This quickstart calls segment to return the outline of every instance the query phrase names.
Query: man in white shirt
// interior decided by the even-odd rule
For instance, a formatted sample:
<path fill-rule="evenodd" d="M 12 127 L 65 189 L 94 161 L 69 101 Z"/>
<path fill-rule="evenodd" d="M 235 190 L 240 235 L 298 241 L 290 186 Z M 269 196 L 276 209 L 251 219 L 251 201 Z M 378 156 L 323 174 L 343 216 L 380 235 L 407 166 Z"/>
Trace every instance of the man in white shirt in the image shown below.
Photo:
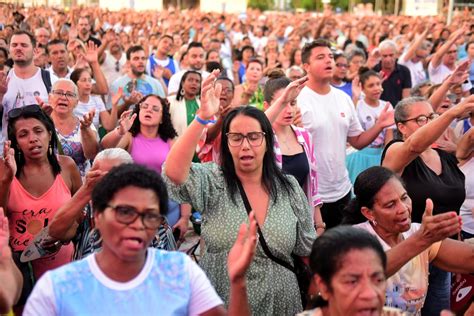
<path fill-rule="evenodd" d="M 191 42 L 189 45 L 186 53 L 189 66 L 189 69 L 185 69 L 178 72 L 173 75 L 170 79 L 168 86 L 168 95 L 173 95 L 177 94 L 180 82 L 182 77 L 187 70 L 192 70 L 199 71 L 202 76 L 202 80 L 204 80 L 209 76 L 209 72 L 202 70 L 205 63 L 205 51 L 201 42 Z"/>
<path fill-rule="evenodd" d="M 387 107 L 381 113 L 375 125 L 366 131 L 363 130 L 357 118 L 354 105 L 348 95 L 330 85 L 334 66 L 334 60 L 329 42 L 323 39 L 317 39 L 303 48 L 302 55 L 303 65 L 308 75 L 308 82 L 297 98 L 297 102 L 301 109 L 303 125 L 311 133 L 317 162 L 318 182 L 318 190 L 324 203 L 321 209 L 322 217 L 328 227 L 333 227 L 341 223 L 342 217 L 342 210 L 350 200 L 351 183 L 345 166 L 346 142 L 350 143 L 354 148 L 361 149 L 368 145 L 381 133 L 384 128 L 393 124 L 393 111 L 389 112 Z"/>
<path fill-rule="evenodd" d="M 8 112 L 13 109 L 22 107 L 33 104 L 38 104 L 37 96 L 47 103 L 49 90 L 51 89 L 51 77 L 45 78 L 46 74 L 42 74 L 41 68 L 35 66 L 33 62 L 34 48 L 36 45 L 36 41 L 33 35 L 25 31 L 18 30 L 13 33 L 10 42 L 10 54 L 14 64 L 7 77 L 8 83 L 7 90 L 4 95 L 0 95 L 0 104 L 3 109 L 2 122 L 2 132 L 0 138 L 0 154 L 3 154 L 3 146 L 4 142 L 7 138 L 7 133 L 8 123 L 7 125 Z"/>
<path fill-rule="evenodd" d="M 399 57 L 398 63 L 405 66 L 410 70 L 412 85 L 413 87 L 427 80 L 426 72 L 423 63 L 426 58 L 429 54 L 429 42 L 425 40 L 427 34 L 429 30 L 428 27 L 424 32 L 414 39 L 407 50 Z"/>
<path fill-rule="evenodd" d="M 465 34 L 465 30 L 466 29 L 462 28 L 452 33 L 448 40 L 439 48 L 433 56 L 429 64 L 428 69 L 430 80 L 432 82 L 435 84 L 441 84 L 447 76 L 451 74 L 456 67 L 457 55 L 457 47 L 456 42 Z"/>
<path fill-rule="evenodd" d="M 120 43 L 120 39 L 113 31 L 109 31 L 104 38 L 103 42 L 104 46 L 99 48 L 99 63 L 100 62 L 102 71 L 107 79 L 108 83 L 113 83 L 117 79 L 123 75 L 123 68 L 126 63 L 126 56 Z M 104 49 L 103 53 L 100 53 L 101 49 Z"/>

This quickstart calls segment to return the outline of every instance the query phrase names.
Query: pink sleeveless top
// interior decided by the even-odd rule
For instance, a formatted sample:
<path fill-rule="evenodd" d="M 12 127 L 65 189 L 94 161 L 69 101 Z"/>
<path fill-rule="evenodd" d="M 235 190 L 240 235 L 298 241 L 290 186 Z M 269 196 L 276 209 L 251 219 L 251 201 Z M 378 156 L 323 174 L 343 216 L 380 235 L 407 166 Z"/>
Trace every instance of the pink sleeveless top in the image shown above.
<path fill-rule="evenodd" d="M 30 194 L 15 177 L 11 183 L 7 207 L 9 215 L 10 231 L 10 244 L 13 251 L 23 251 L 34 238 L 37 233 L 51 221 L 59 208 L 67 201 L 71 198 L 71 193 L 61 175 L 57 175 L 53 184 L 42 196 L 36 197 Z M 58 267 L 70 261 L 74 250 L 72 243 L 62 246 L 58 252 L 52 255 L 32 261 L 35 277 L 38 277 L 48 270 Z"/>
<path fill-rule="evenodd" d="M 152 139 L 144 137 L 140 132 L 138 135 L 132 138 L 131 149 L 130 153 L 135 163 L 137 163 L 148 167 L 156 171 L 160 174 L 162 170 L 162 166 L 165 161 L 168 154 L 170 150 L 170 145 L 166 142 L 160 137 L 157 137 Z"/>

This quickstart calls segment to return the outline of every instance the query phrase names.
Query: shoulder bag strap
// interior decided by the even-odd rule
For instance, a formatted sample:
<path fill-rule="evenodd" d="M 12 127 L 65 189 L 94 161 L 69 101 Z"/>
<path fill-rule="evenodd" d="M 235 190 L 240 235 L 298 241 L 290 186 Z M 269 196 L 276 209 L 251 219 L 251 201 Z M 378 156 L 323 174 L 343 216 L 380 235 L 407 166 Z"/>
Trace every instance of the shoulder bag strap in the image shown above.
<path fill-rule="evenodd" d="M 265 240 L 261 230 L 258 224 L 257 225 L 259 241 L 265 254 L 266 254 L 268 258 L 280 265 L 284 267 L 293 272 L 295 272 L 295 270 L 293 266 L 281 259 L 273 255 L 270 250 Z M 248 214 L 250 213 L 252 209 L 251 207 L 248 199 L 241 183 L 240 180 L 237 180 L 237 184 L 243 201 L 247 212 Z"/>

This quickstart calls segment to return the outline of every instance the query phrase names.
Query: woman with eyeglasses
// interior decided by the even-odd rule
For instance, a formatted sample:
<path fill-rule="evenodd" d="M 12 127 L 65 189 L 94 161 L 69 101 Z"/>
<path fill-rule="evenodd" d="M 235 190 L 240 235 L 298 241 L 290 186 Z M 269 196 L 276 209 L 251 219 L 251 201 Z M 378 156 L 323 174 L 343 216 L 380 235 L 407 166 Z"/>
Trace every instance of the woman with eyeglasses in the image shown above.
<path fill-rule="evenodd" d="M 173 126 L 170 115 L 170 106 L 167 100 L 155 95 L 151 94 L 144 97 L 138 102 L 133 111 L 131 110 L 124 112 L 121 116 L 118 127 L 103 138 L 102 143 L 103 147 L 108 148 L 116 147 L 124 149 L 129 152 L 136 163 L 146 166 L 161 174 L 163 165 L 177 136 L 177 132 Z M 179 230 L 180 239 L 184 238 L 187 228 L 189 217 L 191 211 L 189 205 L 180 205 L 170 200 L 169 210 L 167 217 L 168 224 Z"/>
<path fill-rule="evenodd" d="M 220 72 L 215 70 L 203 83 L 201 105 L 199 113 L 183 135 L 177 140 L 166 160 L 164 174 L 171 198 L 184 203 L 189 203 L 202 214 L 201 235 L 205 242 L 206 248 L 200 263 L 220 296 L 228 303 L 230 291 L 229 280 L 225 267 L 225 261 L 240 222 L 246 220 L 249 207 L 253 210 L 260 230 L 260 234 L 265 240 L 271 255 L 293 266 L 293 256 L 308 257 L 312 243 L 316 236 L 312 218 L 312 211 L 306 196 L 295 178 L 284 175 L 276 163 L 273 152 L 274 141 L 272 127 L 264 112 L 250 106 L 232 109 L 225 117 L 221 132 L 220 165 L 213 163 L 199 164 L 191 163 L 197 144 L 206 125 L 219 110 L 221 86 L 212 84 Z M 294 272 L 269 258 L 263 248 L 257 248 L 255 260 L 251 265 L 247 274 L 248 291 L 252 315 L 292 315 L 303 310 L 297 280 Z M 248 198 L 248 207 L 243 203 Z"/>
<path fill-rule="evenodd" d="M 78 119 L 74 114 L 74 110 L 78 103 L 78 90 L 76 85 L 71 80 L 61 78 L 54 83 L 50 94 L 49 101 L 52 108 L 51 118 L 52 118 L 60 144 L 62 152 L 73 159 L 78 167 L 82 177 L 84 178 L 91 165 L 90 162 L 98 152 L 99 148 L 97 132 L 92 123 L 95 113 L 95 109 L 84 115 L 82 120 Z"/>
<path fill-rule="evenodd" d="M 435 113 L 431 105 L 424 98 L 418 97 L 407 98 L 399 102 L 395 108 L 395 120 L 401 139 L 394 140 L 386 146 L 382 155 L 382 166 L 392 170 L 404 180 L 407 191 L 413 202 L 411 217 L 413 222 L 420 223 L 424 211 L 427 197 L 432 199 L 434 204 L 433 214 L 438 214 L 453 211 L 458 213 L 465 198 L 465 177 L 458 167 L 456 157 L 438 148 L 432 148 L 432 144 L 438 139 L 449 126 L 454 119 L 463 117 L 468 113 L 474 111 L 474 96 L 471 96 L 455 107 L 450 108 L 441 116 Z M 438 315 L 442 309 L 449 308 L 450 282 L 450 274 L 435 267 L 430 267 L 429 284 L 427 302 L 423 314 L 428 315 Z"/>
<path fill-rule="evenodd" d="M 190 70 L 183 74 L 176 96 L 173 95 L 168 97 L 169 105 L 170 103 L 169 109 L 173 126 L 179 136 L 183 134 L 187 127 L 193 120 L 200 106 L 199 95 L 200 97 L 201 79 L 201 75 L 198 71 Z"/>
<path fill-rule="evenodd" d="M 8 115 L 8 140 L 4 146 L 4 157 L 0 161 L 0 207 L 3 207 L 10 223 L 10 244 L 15 262 L 22 273 L 24 281 L 22 295 L 18 305 L 23 306 L 36 280 L 46 271 L 60 266 L 70 261 L 75 247 L 70 243 L 66 245 L 58 244 L 48 246 L 49 253 L 46 257 L 27 262 L 20 262 L 20 258 L 24 250 L 33 243 L 34 238 L 42 229 L 48 225 L 61 205 L 68 201 L 81 185 L 81 179 L 78 169 L 71 158 L 63 155 L 56 155 L 57 145 L 57 136 L 52 119 L 44 113 L 38 105 L 31 105 L 11 110 Z"/>
<path fill-rule="evenodd" d="M 45 274 L 36 285 L 26 305 L 24 315 L 201 315 L 205 316 L 226 315 L 222 301 L 216 293 L 203 271 L 186 254 L 179 252 L 169 252 L 148 247 L 167 212 L 168 196 L 165 184 L 157 173 L 145 167 L 134 164 L 124 164 L 113 169 L 96 185 L 92 193 L 92 202 L 94 210 L 94 221 L 102 237 L 102 250 L 80 260 Z M 234 235 L 235 244 L 228 255 L 227 268 L 232 295 L 229 307 L 229 315 L 250 315 L 247 300 L 245 274 L 255 252 L 256 240 L 256 223 L 252 213 L 250 217 L 250 226 L 247 230 L 244 224 L 240 226 L 239 233 Z"/>
<path fill-rule="evenodd" d="M 77 68 L 71 73 L 70 78 L 76 85 L 78 89 L 78 103 L 73 112 L 76 117 L 80 119 L 94 109 L 95 113 L 93 119 L 93 123 L 96 129 L 99 130 L 99 124 L 101 124 L 105 130 L 110 131 L 116 127 L 118 111 L 118 101 L 122 96 L 123 89 L 118 90 L 118 96 L 114 96 L 112 100 L 112 107 L 110 113 L 108 112 L 102 99 L 99 95 L 91 95 L 92 91 L 92 77 L 90 72 L 84 68 Z"/>

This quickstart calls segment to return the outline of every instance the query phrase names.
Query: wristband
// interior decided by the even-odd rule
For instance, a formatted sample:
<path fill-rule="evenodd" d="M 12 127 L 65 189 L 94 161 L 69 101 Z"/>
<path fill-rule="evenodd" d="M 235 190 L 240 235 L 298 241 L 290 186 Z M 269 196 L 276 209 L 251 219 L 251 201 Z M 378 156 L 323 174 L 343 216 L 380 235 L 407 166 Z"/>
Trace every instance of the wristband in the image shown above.
<path fill-rule="evenodd" d="M 195 119 L 196 121 L 203 125 L 206 125 L 210 123 L 216 123 L 216 120 L 208 119 L 210 120 L 205 120 L 201 118 L 197 115 L 196 114 Z"/>

